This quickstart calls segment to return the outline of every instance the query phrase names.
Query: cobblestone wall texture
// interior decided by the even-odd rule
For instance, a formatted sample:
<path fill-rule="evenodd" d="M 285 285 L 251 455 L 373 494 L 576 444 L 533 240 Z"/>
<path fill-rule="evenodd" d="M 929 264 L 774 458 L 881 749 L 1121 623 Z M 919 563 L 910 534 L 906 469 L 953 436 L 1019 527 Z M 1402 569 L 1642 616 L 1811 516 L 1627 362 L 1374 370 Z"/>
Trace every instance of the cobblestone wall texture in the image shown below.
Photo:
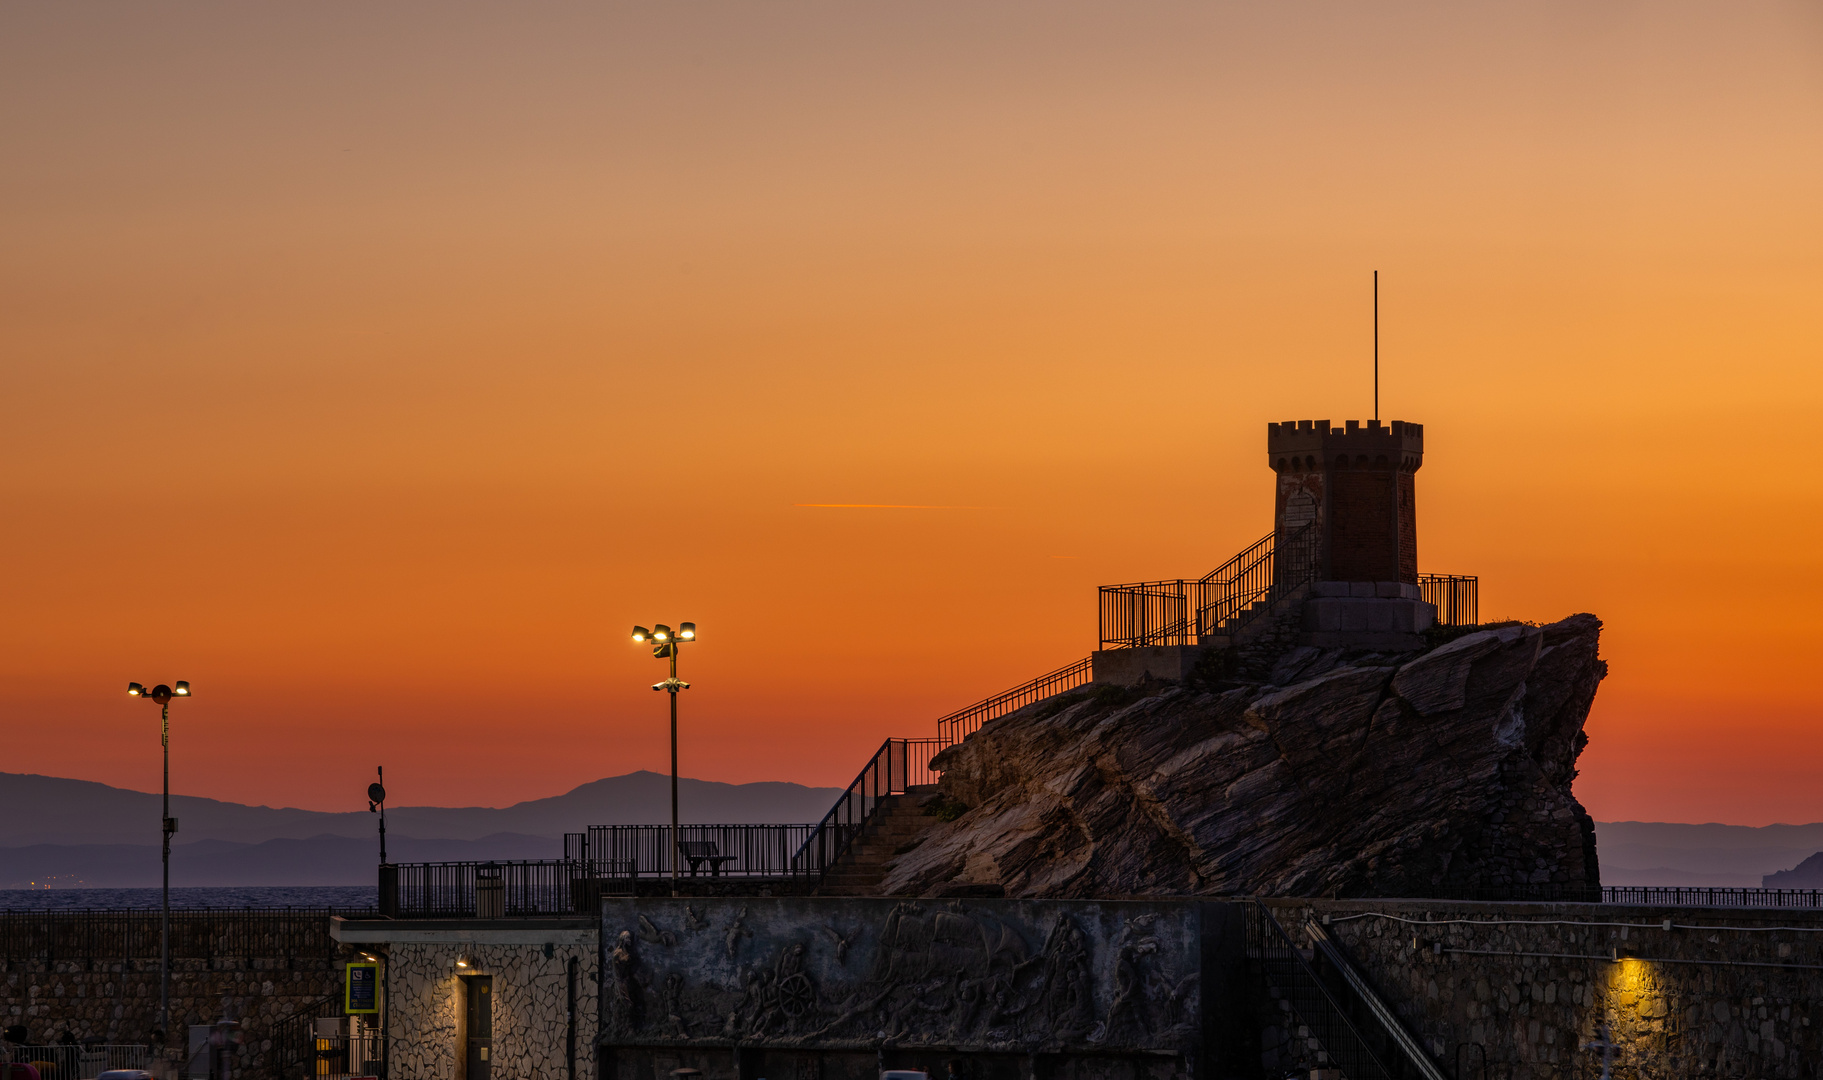
<path fill-rule="evenodd" d="M 1273 901 L 1268 904 L 1297 941 L 1307 917 L 1329 915 L 1331 932 L 1440 1060 L 1464 1080 L 1596 1079 L 1607 1053 L 1613 1078 L 1811 1078 L 1823 1062 L 1823 911 L 1626 907 L 1616 905 L 1456 904 L 1427 901 Z"/>
<path fill-rule="evenodd" d="M 598 946 L 593 940 L 581 945 L 554 945 L 548 957 L 543 946 L 476 943 L 472 945 L 396 943 L 390 944 L 388 963 L 390 1080 L 461 1080 L 463 1065 L 457 1042 L 463 1007 L 463 986 L 454 966 L 459 955 L 469 955 L 475 973 L 492 976 L 493 1076 L 516 1080 L 572 1080 L 568 1050 L 570 960 L 576 959 L 575 1050 L 573 1080 L 595 1080 L 595 1036 L 598 1024 Z"/>
<path fill-rule="evenodd" d="M 110 1043 L 144 1044 L 158 1023 L 160 978 L 158 961 L 11 960 L 0 978 L 0 1012 L 6 1026 L 25 1025 L 32 1042 L 52 1042 L 66 1027 L 77 1040 L 96 1039 Z M 171 966 L 171 1021 L 180 1041 L 187 1025 L 210 1023 L 225 1016 L 243 1022 L 244 1042 L 238 1067 L 249 1075 L 270 1075 L 277 1066 L 272 1028 L 276 1021 L 302 1011 L 316 1012 L 319 1001 L 340 991 L 342 962 L 328 960 L 238 958 L 231 960 L 176 959 Z"/>

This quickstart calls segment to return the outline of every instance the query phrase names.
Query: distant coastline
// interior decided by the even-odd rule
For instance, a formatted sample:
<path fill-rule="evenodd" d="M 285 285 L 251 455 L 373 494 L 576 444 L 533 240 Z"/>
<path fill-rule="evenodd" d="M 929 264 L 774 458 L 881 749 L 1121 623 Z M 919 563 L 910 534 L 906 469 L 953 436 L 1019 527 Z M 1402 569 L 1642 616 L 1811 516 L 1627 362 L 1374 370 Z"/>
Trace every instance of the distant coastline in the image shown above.
<path fill-rule="evenodd" d="M 245 887 L 173 887 L 170 899 L 174 910 L 260 908 L 372 908 L 376 902 L 375 886 L 253 886 Z M 49 888 L 0 890 L 0 910 L 160 909 L 162 900 L 161 888 Z"/>

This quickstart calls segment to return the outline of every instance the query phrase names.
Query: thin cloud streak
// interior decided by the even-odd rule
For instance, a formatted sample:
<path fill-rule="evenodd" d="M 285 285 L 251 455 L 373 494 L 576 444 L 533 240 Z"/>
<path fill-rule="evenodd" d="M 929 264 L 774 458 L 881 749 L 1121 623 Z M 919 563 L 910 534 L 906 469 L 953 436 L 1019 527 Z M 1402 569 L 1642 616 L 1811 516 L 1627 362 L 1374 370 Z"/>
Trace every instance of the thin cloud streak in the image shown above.
<path fill-rule="evenodd" d="M 987 510 L 1002 509 L 998 507 L 899 504 L 792 504 L 796 507 L 807 508 L 883 509 L 955 510 Z"/>

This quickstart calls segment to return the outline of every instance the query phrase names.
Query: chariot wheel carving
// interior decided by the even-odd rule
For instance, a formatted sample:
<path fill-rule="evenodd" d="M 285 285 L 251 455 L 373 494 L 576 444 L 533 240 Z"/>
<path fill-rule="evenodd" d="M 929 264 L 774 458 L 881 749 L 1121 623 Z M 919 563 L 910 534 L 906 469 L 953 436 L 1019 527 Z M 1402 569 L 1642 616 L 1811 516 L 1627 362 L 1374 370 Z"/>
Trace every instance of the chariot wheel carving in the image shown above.
<path fill-rule="evenodd" d="M 794 973 L 780 982 L 777 988 L 779 1009 L 789 1017 L 795 1018 L 802 1015 L 814 1005 L 815 991 L 807 976 L 801 973 Z"/>

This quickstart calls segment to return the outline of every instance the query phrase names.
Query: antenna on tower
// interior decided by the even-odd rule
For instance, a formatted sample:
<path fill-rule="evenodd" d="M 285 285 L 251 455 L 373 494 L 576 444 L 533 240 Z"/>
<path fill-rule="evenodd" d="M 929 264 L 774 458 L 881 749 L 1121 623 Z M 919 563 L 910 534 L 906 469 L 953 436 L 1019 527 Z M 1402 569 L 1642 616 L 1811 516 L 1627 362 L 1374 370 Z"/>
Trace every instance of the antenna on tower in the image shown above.
<path fill-rule="evenodd" d="M 1373 273 L 1373 420 L 1379 421 L 1379 396 L 1378 387 L 1379 365 L 1378 272 L 1376 269 Z"/>

